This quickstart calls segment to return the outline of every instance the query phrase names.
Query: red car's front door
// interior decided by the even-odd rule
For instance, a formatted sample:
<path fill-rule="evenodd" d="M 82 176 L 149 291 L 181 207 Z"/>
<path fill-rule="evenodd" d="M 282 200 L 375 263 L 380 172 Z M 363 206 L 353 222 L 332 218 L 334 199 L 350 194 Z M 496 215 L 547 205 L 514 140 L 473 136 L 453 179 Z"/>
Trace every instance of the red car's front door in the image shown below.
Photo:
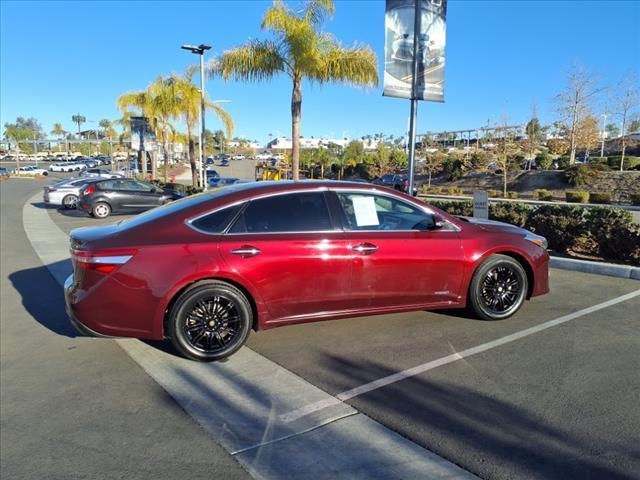
<path fill-rule="evenodd" d="M 253 200 L 246 207 L 228 233 L 221 238 L 219 249 L 221 256 L 232 270 L 256 289 L 269 310 L 270 322 L 303 320 L 306 315 L 320 315 L 341 309 L 349 295 L 351 272 L 351 257 L 343 232 L 334 228 L 325 200 L 325 193 L 316 191 L 290 193 Z"/>
<path fill-rule="evenodd" d="M 345 215 L 347 247 L 351 250 L 353 262 L 351 289 L 351 302 L 355 308 L 381 308 L 414 305 L 456 303 L 459 299 L 463 270 L 463 250 L 458 234 L 453 226 L 436 229 L 433 217 L 426 212 L 407 202 L 382 194 L 347 192 L 338 192 L 337 196 Z"/>

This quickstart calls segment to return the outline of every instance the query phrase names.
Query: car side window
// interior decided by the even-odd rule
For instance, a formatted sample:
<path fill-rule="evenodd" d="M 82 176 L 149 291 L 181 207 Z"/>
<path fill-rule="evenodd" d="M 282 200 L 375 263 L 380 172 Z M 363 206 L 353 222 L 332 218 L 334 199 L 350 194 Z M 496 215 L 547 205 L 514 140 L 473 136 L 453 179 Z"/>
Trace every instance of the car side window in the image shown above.
<path fill-rule="evenodd" d="M 99 182 L 97 185 L 100 190 L 122 190 L 124 189 L 123 184 L 124 182 L 120 180 L 109 180 L 107 181 Z"/>
<path fill-rule="evenodd" d="M 235 216 L 242 206 L 243 205 L 237 205 L 219 210 L 191 221 L 191 225 L 197 229 L 209 233 L 222 233 Z"/>
<path fill-rule="evenodd" d="M 410 231 L 408 230 L 424 231 L 433 230 L 435 226 L 435 221 L 432 215 L 406 202 L 387 196 L 362 193 L 336 193 L 344 212 L 349 230 Z"/>
<path fill-rule="evenodd" d="M 332 225 L 323 192 L 302 192 L 300 193 L 286 194 L 253 200 L 250 202 L 231 228 L 229 233 L 266 233 L 289 232 L 307 232 L 332 230 Z"/>

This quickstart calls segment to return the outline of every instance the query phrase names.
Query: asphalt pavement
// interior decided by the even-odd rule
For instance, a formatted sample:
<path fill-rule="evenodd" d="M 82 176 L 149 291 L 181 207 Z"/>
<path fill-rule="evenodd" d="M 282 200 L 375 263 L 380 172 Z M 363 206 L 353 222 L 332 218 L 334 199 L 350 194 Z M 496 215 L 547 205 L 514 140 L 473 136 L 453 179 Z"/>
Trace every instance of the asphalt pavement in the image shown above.
<path fill-rule="evenodd" d="M 640 416 L 638 411 L 640 358 L 639 297 L 622 297 L 640 289 L 640 282 L 551 269 L 551 293 L 527 303 L 515 317 L 501 322 L 481 322 L 461 312 L 415 312 L 299 325 L 251 334 L 249 348 L 335 398 L 355 388 L 434 362 L 438 365 L 346 399 L 346 404 L 406 438 L 483 478 L 640 478 Z M 214 470 L 227 479 L 245 472 L 114 342 L 72 337 L 57 285 L 38 260 L 25 237 L 20 217 L 23 204 L 44 181 L 11 180 L 2 182 L 2 468 L 14 478 L 29 478 L 53 468 L 54 477 L 144 477 L 173 478 L 181 470 L 196 478 Z M 98 223 L 72 212 L 46 211 L 62 231 Z M 459 353 L 513 336 L 517 337 L 468 356 Z M 625 299 L 593 311 L 584 309 L 621 297 Z M 454 355 L 454 361 L 438 364 L 439 360 Z M 518 337 L 533 326 L 540 330 Z M 325 441 L 331 442 L 330 430 L 324 430 Z M 34 462 L 32 450 L 40 452 Z"/>

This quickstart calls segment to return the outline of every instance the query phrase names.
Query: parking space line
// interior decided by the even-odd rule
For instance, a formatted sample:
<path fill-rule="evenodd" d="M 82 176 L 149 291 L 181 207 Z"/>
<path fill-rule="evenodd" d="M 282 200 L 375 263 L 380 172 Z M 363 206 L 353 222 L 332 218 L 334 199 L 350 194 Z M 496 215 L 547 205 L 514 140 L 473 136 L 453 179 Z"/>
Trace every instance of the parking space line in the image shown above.
<path fill-rule="evenodd" d="M 305 416 L 346 401 L 353 398 L 431 370 L 512 342 L 556 326 L 636 297 L 640 295 L 640 289 L 632 292 L 560 317 L 480 345 L 413 367 L 342 392 L 333 397 L 309 404 L 300 408 L 281 415 L 280 420 L 286 423 L 295 421 Z"/>

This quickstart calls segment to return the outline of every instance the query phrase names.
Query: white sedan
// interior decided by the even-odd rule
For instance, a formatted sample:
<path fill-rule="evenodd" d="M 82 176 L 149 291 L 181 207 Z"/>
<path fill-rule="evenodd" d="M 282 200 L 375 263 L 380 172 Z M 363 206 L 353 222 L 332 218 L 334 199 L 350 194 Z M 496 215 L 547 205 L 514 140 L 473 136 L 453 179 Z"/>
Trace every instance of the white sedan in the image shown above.
<path fill-rule="evenodd" d="M 126 176 L 121 173 L 105 169 L 93 168 L 89 168 L 80 173 L 80 177 L 93 178 L 103 178 L 108 179 L 119 178 L 123 178 Z"/>
<path fill-rule="evenodd" d="M 43 198 L 45 203 L 49 205 L 57 205 L 69 209 L 75 208 L 80 194 L 80 189 L 92 179 L 84 178 L 76 178 L 72 179 L 66 180 L 44 187 L 44 193 Z"/>
<path fill-rule="evenodd" d="M 13 170 L 13 173 L 19 175 L 41 175 L 45 176 L 48 175 L 48 170 L 44 169 L 33 166 L 23 166 L 25 167 L 20 167 Z"/>
<path fill-rule="evenodd" d="M 50 165 L 49 170 L 53 172 L 70 172 L 83 170 L 88 167 L 82 163 L 70 162 L 68 163 L 58 163 Z"/>

